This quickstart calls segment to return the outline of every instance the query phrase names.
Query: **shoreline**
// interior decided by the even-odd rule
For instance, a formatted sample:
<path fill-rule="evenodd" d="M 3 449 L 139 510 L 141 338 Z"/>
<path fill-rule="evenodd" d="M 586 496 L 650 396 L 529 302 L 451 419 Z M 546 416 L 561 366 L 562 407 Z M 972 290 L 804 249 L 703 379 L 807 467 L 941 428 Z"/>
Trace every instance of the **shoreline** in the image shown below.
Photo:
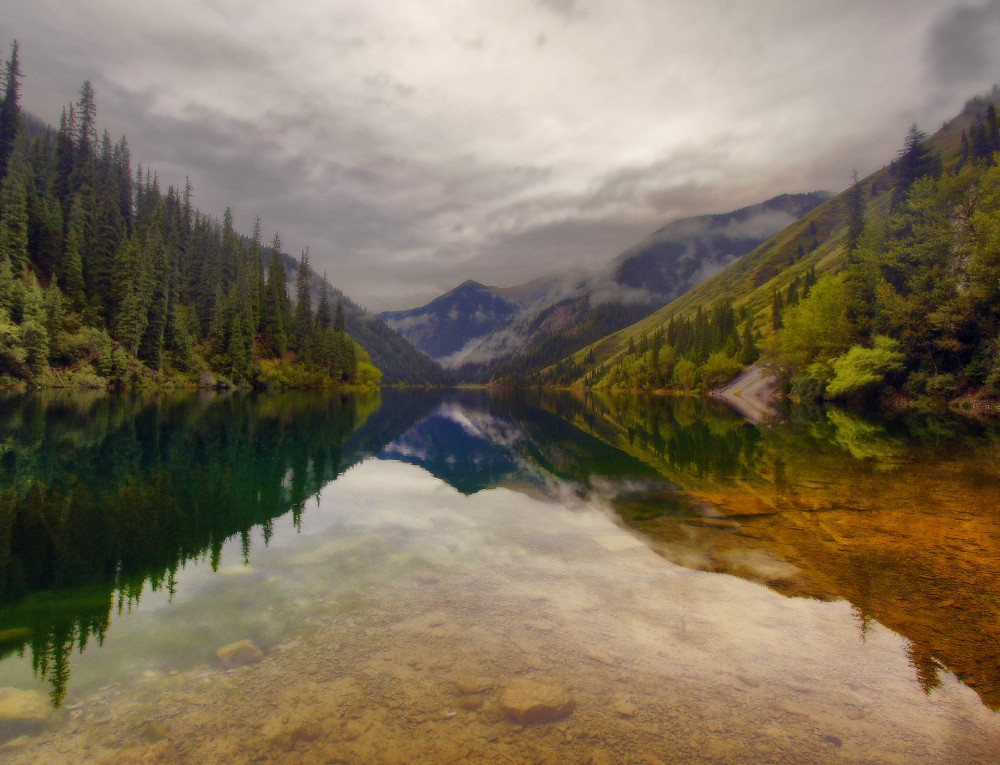
<path fill-rule="evenodd" d="M 778 414 L 778 379 L 776 375 L 766 373 L 755 364 L 746 369 L 730 382 L 709 392 L 709 396 L 725 402 L 754 424 L 758 424 Z"/>

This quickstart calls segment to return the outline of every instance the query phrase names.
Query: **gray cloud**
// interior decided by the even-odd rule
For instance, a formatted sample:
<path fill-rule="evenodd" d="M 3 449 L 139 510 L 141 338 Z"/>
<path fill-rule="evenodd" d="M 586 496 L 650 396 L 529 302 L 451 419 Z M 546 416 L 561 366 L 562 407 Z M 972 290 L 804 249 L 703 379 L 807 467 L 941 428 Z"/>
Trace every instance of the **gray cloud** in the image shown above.
<path fill-rule="evenodd" d="M 306 0 L 283 4 L 182 0 L 156 6 L 100 0 L 68 4 L 53 0 L 14 1 L 5 8 L 3 33 L 21 41 L 24 106 L 53 123 L 86 78 L 96 85 L 100 126 L 127 136 L 136 162 L 157 170 L 163 187 L 191 177 L 198 206 L 218 217 L 228 204 L 244 230 L 259 213 L 268 239 L 277 228 L 289 253 L 310 246 L 314 265 L 348 294 L 374 309 L 403 308 L 423 302 L 468 278 L 507 286 L 549 273 L 605 266 L 614 256 L 674 218 L 734 209 L 783 192 L 845 188 L 855 167 L 864 175 L 891 158 L 912 121 L 932 129 L 997 78 L 997 0 L 986 3 L 907 0 L 818 4 L 768 0 L 750 5 L 722 2 L 523 0 L 473 6 L 434 0 L 409 5 Z"/>
<path fill-rule="evenodd" d="M 995 82 L 1000 76 L 1000 0 L 989 0 L 983 3 L 962 4 L 944 11 L 930 31 L 925 63 L 937 86 L 944 88 L 955 88 L 982 87 L 985 79 Z"/>
<path fill-rule="evenodd" d="M 568 20 L 572 20 L 582 16 L 582 12 L 579 0 L 537 0 L 539 6 L 548 10 Z"/>

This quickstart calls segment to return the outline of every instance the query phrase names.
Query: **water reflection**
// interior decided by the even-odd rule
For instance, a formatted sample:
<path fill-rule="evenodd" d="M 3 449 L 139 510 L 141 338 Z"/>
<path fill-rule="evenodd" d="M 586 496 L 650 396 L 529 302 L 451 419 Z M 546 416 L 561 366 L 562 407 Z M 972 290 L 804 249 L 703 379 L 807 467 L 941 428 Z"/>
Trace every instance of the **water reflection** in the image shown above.
<path fill-rule="evenodd" d="M 0 432 L 4 433 L 0 473 L 0 657 L 30 651 L 36 673 L 50 681 L 52 701 L 58 706 L 65 694 L 71 653 L 104 640 L 113 614 L 136 606 L 146 589 L 174 592 L 177 571 L 188 561 L 206 558 L 216 569 L 224 542 L 233 537 L 241 538 L 244 559 L 250 558 L 250 528 L 260 527 L 266 544 L 274 519 L 290 512 L 297 524 L 307 499 L 374 448 L 363 436 L 347 440 L 379 404 L 373 399 L 288 395 L 251 398 L 235 396 L 169 397 L 49 395 L 9 398 L 0 410 Z"/>
<path fill-rule="evenodd" d="M 753 426 L 713 400 L 623 397 L 549 396 L 449 401 L 383 453 L 420 465 L 465 493 L 493 485 L 517 485 L 516 475 L 540 485 L 548 476 L 573 485 L 589 499 L 607 501 L 627 524 L 646 533 L 652 545 L 671 561 L 691 568 L 733 574 L 757 581 L 787 595 L 852 602 L 861 640 L 874 619 L 910 639 L 910 659 L 920 684 L 928 693 L 940 684 L 939 671 L 952 671 L 994 709 L 1000 709 L 1000 622 L 995 605 L 1000 600 L 1000 530 L 996 510 L 1000 496 L 1000 433 L 997 428 L 938 416 L 877 420 L 836 408 L 792 411 L 786 421 L 766 427 Z M 450 433 L 430 451 L 413 448 L 415 434 L 425 428 Z"/>
<path fill-rule="evenodd" d="M 855 608 L 861 640 L 873 619 L 909 639 L 911 663 L 926 692 L 938 686 L 942 669 L 954 673 L 994 709 L 1000 709 L 1000 622 L 996 605 L 1000 600 L 1000 434 L 997 427 L 938 417 L 878 420 L 837 409 L 790 413 L 787 421 L 759 429 L 710 404 L 624 399 L 593 399 L 588 405 L 600 415 L 591 430 L 687 489 L 694 515 L 645 517 L 632 511 L 636 499 L 619 507 L 629 523 L 647 533 L 658 550 L 673 561 L 689 567 L 732 574 L 758 581 L 790 596 L 848 600 Z"/>
<path fill-rule="evenodd" d="M 191 561 L 218 568 L 224 547 L 238 539 L 244 563 L 253 560 L 255 538 L 266 546 L 280 517 L 301 527 L 308 499 L 353 488 L 345 510 L 354 524 L 365 524 L 362 508 L 395 506 L 390 528 L 461 527 L 461 512 L 528 518 L 510 492 L 571 508 L 604 508 L 666 559 L 689 569 L 738 575 L 790 597 L 850 602 L 857 643 L 886 639 L 872 625 L 881 624 L 906 638 L 913 675 L 927 694 L 942 686 L 945 670 L 974 690 L 991 709 L 1000 709 L 1000 533 L 996 515 L 1000 486 L 1000 437 L 995 428 L 928 419 L 877 421 L 837 409 L 791 412 L 786 422 L 765 427 L 751 425 L 716 403 L 692 399 L 386 391 L 380 399 L 287 395 L 186 397 L 36 396 L 10 398 L 0 408 L 0 658 L 30 652 L 35 672 L 49 682 L 56 705 L 66 695 L 72 653 L 106 641 L 117 614 L 138 607 L 144 592 L 175 593 L 178 571 Z M 336 541 L 338 581 L 351 584 L 361 576 L 352 567 L 369 555 L 389 572 L 412 564 L 404 539 L 394 549 L 384 516 L 373 515 L 355 547 Z M 471 500 L 435 522 L 434 507 L 386 490 L 392 480 L 414 481 L 412 473 L 375 470 L 371 461 L 350 480 L 343 473 L 371 458 L 417 466 Z M 572 554 L 552 524 L 530 549 Z M 630 538 L 594 532 L 585 544 L 626 549 Z M 700 614 L 676 628 L 687 637 L 723 615 Z M 501 544 L 490 550 L 491 529 L 461 560 L 504 552 Z M 369 485 L 370 499 L 362 499 L 364 480 L 395 476 Z M 450 504 L 420 483 L 430 502 Z M 592 646 L 584 661 L 609 655 Z M 438 587 L 440 572 L 419 581 Z M 607 608 L 624 595 L 608 591 Z M 652 597 L 632 590 L 629 598 Z"/>

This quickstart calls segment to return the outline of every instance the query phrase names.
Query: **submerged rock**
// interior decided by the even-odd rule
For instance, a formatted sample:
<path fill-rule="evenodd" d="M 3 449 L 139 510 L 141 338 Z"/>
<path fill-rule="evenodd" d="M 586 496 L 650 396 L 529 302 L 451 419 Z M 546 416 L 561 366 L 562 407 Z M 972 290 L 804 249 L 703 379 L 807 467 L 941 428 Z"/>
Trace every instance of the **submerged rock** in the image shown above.
<path fill-rule="evenodd" d="M 489 678 L 476 675 L 464 675 L 457 678 L 455 682 L 456 690 L 461 694 L 479 694 L 491 689 L 495 683 Z"/>
<path fill-rule="evenodd" d="M 226 645 L 217 650 L 216 654 L 219 661 L 227 668 L 233 668 L 257 663 L 263 659 L 264 655 L 263 651 L 250 640 L 244 639 Z"/>
<path fill-rule="evenodd" d="M 619 700 L 614 706 L 615 713 L 620 717 L 628 719 L 635 717 L 638 711 L 636 705 L 626 700 Z"/>
<path fill-rule="evenodd" d="M 269 743 L 280 750 L 291 751 L 298 743 L 313 743 L 323 736 L 323 729 L 316 723 L 303 723 L 296 726 L 282 730 L 269 737 Z"/>
<path fill-rule="evenodd" d="M 521 723 L 534 723 L 551 721 L 563 718 L 572 713 L 575 707 L 575 701 L 567 691 L 559 687 L 527 679 L 515 679 L 508 684 L 501 695 L 500 703 L 507 716 Z"/>

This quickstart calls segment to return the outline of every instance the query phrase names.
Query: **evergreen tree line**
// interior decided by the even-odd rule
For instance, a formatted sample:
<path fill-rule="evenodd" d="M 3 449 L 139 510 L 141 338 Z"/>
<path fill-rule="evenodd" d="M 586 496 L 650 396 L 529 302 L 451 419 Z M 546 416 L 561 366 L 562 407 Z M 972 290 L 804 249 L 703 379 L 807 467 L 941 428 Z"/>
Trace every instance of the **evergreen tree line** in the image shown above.
<path fill-rule="evenodd" d="M 758 356 L 759 333 L 755 332 L 752 318 L 745 308 L 739 311 L 727 300 L 718 302 L 707 312 L 699 306 L 692 316 L 680 315 L 671 317 L 668 322 L 640 335 L 638 341 L 630 337 L 626 351 L 607 366 L 594 368 L 592 351 L 585 359 L 585 365 L 589 370 L 584 381 L 589 387 L 691 391 L 700 388 L 711 388 L 730 380 L 746 365 L 752 363 Z"/>
<path fill-rule="evenodd" d="M 933 149 L 926 133 L 913 125 L 886 176 L 865 184 L 856 174 L 845 196 L 845 253 L 840 270 L 817 279 L 815 266 L 800 272 L 784 286 L 772 289 L 769 313 L 749 314 L 745 303 L 737 310 L 725 302 L 691 316 L 675 316 L 669 323 L 630 341 L 627 350 L 609 361 L 595 365 L 593 350 L 582 361 L 567 359 L 553 371 L 571 381 L 582 376 L 587 387 L 683 390 L 719 386 L 763 354 L 763 362 L 787 381 L 792 395 L 801 399 L 866 397 L 893 390 L 915 399 L 952 397 L 977 391 L 1000 395 L 1000 170 L 997 166 L 1000 137 L 995 106 L 980 104 L 956 151 L 944 156 Z"/>
<path fill-rule="evenodd" d="M 64 108 L 57 130 L 30 123 L 19 107 L 20 68 L 16 41 L 5 65 L 0 120 L 0 375 L 7 383 L 94 386 L 196 381 L 208 374 L 238 386 L 266 385 L 377 384 L 380 377 L 366 353 L 347 336 L 341 304 L 331 308 L 325 276 L 318 306 L 314 312 L 310 287 L 312 276 L 308 249 L 300 255 L 293 304 L 289 297 L 281 240 L 276 232 L 269 249 L 262 245 L 259 217 L 249 237 L 238 233 L 228 207 L 221 222 L 193 207 L 191 183 L 162 190 L 156 173 L 138 166 L 133 173 L 127 140 L 97 133 L 95 93 L 89 82 L 83 83 L 77 103 Z"/>
<path fill-rule="evenodd" d="M 984 393 L 990 396 L 1000 395 L 1000 168 L 998 164 L 1000 145 L 995 108 L 991 103 L 963 136 L 957 156 L 944 157 L 932 150 L 925 133 L 913 126 L 891 169 L 894 183 L 891 206 L 867 212 L 862 197 L 857 209 L 852 208 L 845 266 L 839 273 L 824 276 L 804 301 L 784 311 L 765 349 L 768 360 L 789 382 L 792 394 L 801 398 L 861 399 L 900 394 L 918 402 Z"/>

